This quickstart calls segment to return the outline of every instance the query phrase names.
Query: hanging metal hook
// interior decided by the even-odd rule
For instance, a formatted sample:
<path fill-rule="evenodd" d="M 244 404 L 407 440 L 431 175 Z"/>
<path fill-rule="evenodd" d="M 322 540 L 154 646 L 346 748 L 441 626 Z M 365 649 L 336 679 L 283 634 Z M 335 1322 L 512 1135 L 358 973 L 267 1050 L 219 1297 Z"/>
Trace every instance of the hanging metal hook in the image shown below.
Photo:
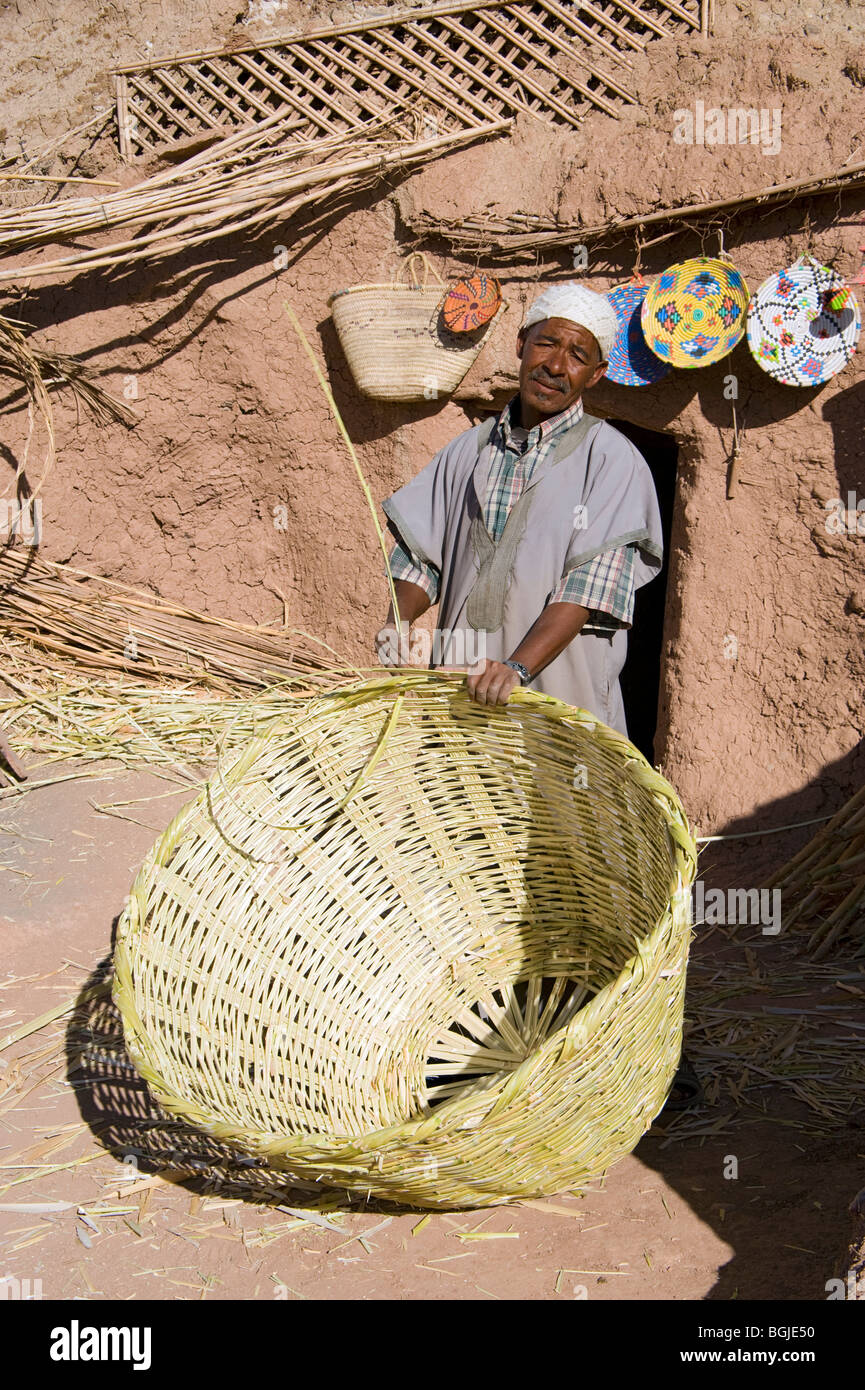
<path fill-rule="evenodd" d="M 642 258 L 643 242 L 641 234 L 638 229 L 635 234 L 635 260 L 632 272 L 632 281 L 638 285 L 644 285 L 645 281 L 642 272 Z"/>
<path fill-rule="evenodd" d="M 736 399 L 734 395 L 731 399 L 733 434 L 733 444 L 731 453 L 729 457 L 729 465 L 727 477 L 726 496 L 728 500 L 735 496 L 738 480 L 738 467 L 745 425 L 744 414 L 742 421 L 741 434 L 736 409 Z M 729 354 L 726 360 L 729 367 L 731 359 Z"/>

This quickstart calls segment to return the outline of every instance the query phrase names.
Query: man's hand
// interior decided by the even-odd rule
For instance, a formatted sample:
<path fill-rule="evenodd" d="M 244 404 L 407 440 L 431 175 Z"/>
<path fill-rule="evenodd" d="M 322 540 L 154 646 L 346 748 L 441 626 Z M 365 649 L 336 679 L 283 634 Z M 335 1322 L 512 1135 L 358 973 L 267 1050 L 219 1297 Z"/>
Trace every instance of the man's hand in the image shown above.
<path fill-rule="evenodd" d="M 423 588 L 409 581 L 396 579 L 394 585 L 401 625 L 397 628 L 393 604 L 389 609 L 385 624 L 375 636 L 376 656 L 383 666 L 401 666 L 422 664 L 418 659 L 420 648 L 412 649 L 412 628 L 417 620 L 430 606 L 429 596 Z"/>
<path fill-rule="evenodd" d="M 510 667 L 499 661 L 485 660 L 468 676 L 467 686 L 470 697 L 479 704 L 492 705 L 506 705 L 513 690 L 521 684 L 519 674 Z"/>
<path fill-rule="evenodd" d="M 389 667 L 406 666 L 411 665 L 411 637 L 408 623 L 401 623 L 401 630 L 392 623 L 388 623 L 375 636 L 376 655 L 381 665 Z"/>

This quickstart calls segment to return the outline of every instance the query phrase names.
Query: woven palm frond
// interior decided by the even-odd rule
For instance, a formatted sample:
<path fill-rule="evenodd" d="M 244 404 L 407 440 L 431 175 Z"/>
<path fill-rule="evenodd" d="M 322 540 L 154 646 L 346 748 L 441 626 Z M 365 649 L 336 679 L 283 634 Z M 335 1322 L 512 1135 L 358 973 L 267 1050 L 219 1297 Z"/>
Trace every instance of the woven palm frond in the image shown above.
<path fill-rule="evenodd" d="M 549 1194 L 583 1184 L 633 1148 L 663 1104 L 679 1059 L 695 848 L 675 792 L 627 740 L 581 711 L 548 697 L 518 690 L 506 708 L 487 709 L 470 702 L 464 684 L 440 674 L 406 672 L 298 700 L 296 711 L 219 773 L 162 835 L 138 874 L 117 933 L 115 992 L 131 1057 L 165 1109 L 254 1154 L 288 1175 L 428 1207 L 466 1207 Z"/>

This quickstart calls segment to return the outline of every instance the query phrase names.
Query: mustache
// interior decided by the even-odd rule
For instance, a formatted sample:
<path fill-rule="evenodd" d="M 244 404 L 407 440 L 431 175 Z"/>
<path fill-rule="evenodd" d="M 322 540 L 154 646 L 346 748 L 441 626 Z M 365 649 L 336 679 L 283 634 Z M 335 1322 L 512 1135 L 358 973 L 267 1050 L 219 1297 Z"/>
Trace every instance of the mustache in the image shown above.
<path fill-rule="evenodd" d="M 532 371 L 530 379 L 558 390 L 564 390 L 567 384 L 564 378 L 556 378 L 550 375 L 542 366 Z"/>

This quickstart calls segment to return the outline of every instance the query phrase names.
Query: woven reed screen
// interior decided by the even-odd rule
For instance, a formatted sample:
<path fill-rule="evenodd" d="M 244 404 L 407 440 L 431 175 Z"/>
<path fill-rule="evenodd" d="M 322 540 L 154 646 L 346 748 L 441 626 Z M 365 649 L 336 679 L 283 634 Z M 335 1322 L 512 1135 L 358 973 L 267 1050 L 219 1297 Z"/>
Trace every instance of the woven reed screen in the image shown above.
<path fill-rule="evenodd" d="M 506 709 L 483 710 L 452 678 L 407 672 L 298 701 L 296 716 L 247 748 L 168 828 L 141 868 L 117 932 L 115 989 L 130 1055 L 161 1105 L 294 1177 L 430 1207 L 476 1206 L 563 1191 L 597 1176 L 636 1144 L 662 1106 L 678 1063 L 695 848 L 675 792 L 627 740 L 583 712 L 547 697 L 519 690 Z"/>
<path fill-rule="evenodd" d="M 437 5 L 315 30 L 268 44 L 173 56 L 161 62 L 122 68 L 115 73 L 120 151 L 129 159 L 214 130 L 226 130 L 287 109 L 296 113 L 296 136 L 303 140 L 342 133 L 372 118 L 403 109 L 422 109 L 432 135 L 482 125 L 523 111 L 550 123 L 576 126 L 590 109 L 616 114 L 622 103 L 633 102 L 630 79 L 634 58 L 653 38 L 709 30 L 710 0 L 598 0 L 577 4 L 567 0 L 521 0 L 503 3 Z"/>

